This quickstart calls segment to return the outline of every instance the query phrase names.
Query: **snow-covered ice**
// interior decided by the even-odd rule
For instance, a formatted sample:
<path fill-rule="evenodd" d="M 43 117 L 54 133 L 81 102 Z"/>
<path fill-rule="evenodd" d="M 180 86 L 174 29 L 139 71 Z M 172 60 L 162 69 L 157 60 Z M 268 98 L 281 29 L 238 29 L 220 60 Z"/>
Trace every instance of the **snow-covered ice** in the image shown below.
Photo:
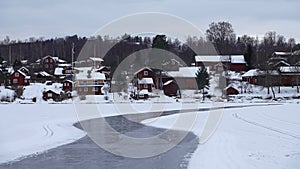
<path fill-rule="evenodd" d="M 61 145 L 70 143 L 86 135 L 85 133 L 72 125 L 78 120 L 72 104 L 0 104 L 0 131 L 1 135 L 0 140 L 0 163 L 18 159 L 18 158 L 36 153 L 40 153 L 44 151 Z"/>
<path fill-rule="evenodd" d="M 203 168 L 207 169 L 216 168 L 228 169 L 241 168 L 256 168 L 273 169 L 290 168 L 295 169 L 299 168 L 300 162 L 300 131 L 299 104 L 284 104 L 282 105 L 270 105 L 228 109 L 224 109 L 223 117 L 217 129 L 208 141 L 203 144 L 199 144 L 198 148 L 191 156 L 189 168 Z M 144 124 L 156 127 L 167 128 L 171 127 L 179 116 L 179 114 L 144 120 Z M 191 131 L 199 136 L 202 131 L 205 122 L 208 116 L 209 112 L 198 112 L 198 117 Z"/>

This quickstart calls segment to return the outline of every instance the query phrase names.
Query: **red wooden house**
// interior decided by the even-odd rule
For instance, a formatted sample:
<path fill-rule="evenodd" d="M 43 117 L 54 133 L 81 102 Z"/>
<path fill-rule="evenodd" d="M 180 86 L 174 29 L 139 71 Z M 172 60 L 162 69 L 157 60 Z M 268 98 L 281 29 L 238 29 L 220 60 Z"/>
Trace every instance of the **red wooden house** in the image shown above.
<path fill-rule="evenodd" d="M 10 84 L 13 86 L 25 86 L 30 84 L 30 76 L 27 75 L 23 72 L 19 70 L 18 70 L 14 72 L 10 75 Z"/>
<path fill-rule="evenodd" d="M 231 85 L 229 85 L 224 89 L 226 93 L 226 95 L 235 95 L 239 94 L 239 91 L 237 86 Z"/>
<path fill-rule="evenodd" d="M 249 82 L 251 84 L 257 84 L 259 74 L 261 74 L 258 69 L 252 69 L 248 71 L 242 75 L 242 81 Z"/>
<path fill-rule="evenodd" d="M 39 64 L 40 69 L 44 70 L 48 72 L 53 72 L 55 68 L 58 64 L 64 64 L 67 62 L 64 60 L 58 58 L 60 57 L 53 57 L 49 55 L 47 56 L 46 56 L 36 61 L 37 64 Z"/>
<path fill-rule="evenodd" d="M 152 88 L 154 87 L 155 77 L 154 72 L 152 71 L 153 70 L 147 67 L 145 67 L 139 70 L 135 73 L 135 77 L 137 80 L 136 87 L 137 85 L 138 90 L 141 90 L 146 89 L 150 92 L 152 92 Z"/>
<path fill-rule="evenodd" d="M 74 82 L 70 80 L 65 80 L 63 81 L 63 85 L 62 89 L 65 91 L 72 91 Z"/>
<path fill-rule="evenodd" d="M 154 88 L 154 83 L 152 78 L 141 78 L 143 79 L 138 79 L 137 84 L 138 90 L 141 90 L 146 89 L 150 92 L 152 92 L 152 88 Z"/>
<path fill-rule="evenodd" d="M 52 99 L 56 101 L 57 101 L 61 99 L 61 93 L 63 93 L 59 90 L 49 89 L 43 92 L 43 99 L 46 100 Z"/>

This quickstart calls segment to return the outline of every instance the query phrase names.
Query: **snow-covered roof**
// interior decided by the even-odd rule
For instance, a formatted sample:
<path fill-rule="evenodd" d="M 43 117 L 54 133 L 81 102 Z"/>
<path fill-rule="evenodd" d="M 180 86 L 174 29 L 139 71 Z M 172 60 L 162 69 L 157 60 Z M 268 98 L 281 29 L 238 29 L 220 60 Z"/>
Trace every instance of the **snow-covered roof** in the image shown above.
<path fill-rule="evenodd" d="M 148 67 L 144 67 L 140 69 L 133 74 L 136 74 L 142 71 L 143 70 L 148 69 L 146 70 L 152 71 L 152 69 Z"/>
<path fill-rule="evenodd" d="M 162 85 L 165 86 L 166 86 L 173 82 L 173 80 L 170 80 L 166 82 Z"/>
<path fill-rule="evenodd" d="M 62 91 L 62 86 L 64 86 L 60 83 L 53 83 L 50 85 L 45 85 L 44 88 L 44 92 L 51 91 L 57 94 L 60 94 Z"/>
<path fill-rule="evenodd" d="M 23 72 L 19 70 L 17 70 L 17 72 L 24 76 L 25 79 L 30 79 L 30 76 L 28 76 Z"/>
<path fill-rule="evenodd" d="M 281 64 L 283 65 L 290 66 L 290 64 L 283 60 L 280 61 L 274 64 L 274 66 L 277 66 Z"/>
<path fill-rule="evenodd" d="M 50 89 L 46 89 L 44 92 L 52 91 L 53 93 L 60 94 L 62 91 L 62 89 L 58 88 L 48 88 Z"/>
<path fill-rule="evenodd" d="M 242 64 L 246 63 L 243 55 L 232 55 L 231 58 L 231 63 L 238 63 L 236 64 L 242 63 Z"/>
<path fill-rule="evenodd" d="M 56 62 L 61 63 L 66 63 L 66 61 L 62 59 L 59 59 L 59 57 L 53 57 L 49 55 L 46 56 L 41 59 L 36 60 L 36 63 L 39 63 L 40 61 L 45 59 L 49 57 L 56 61 Z"/>
<path fill-rule="evenodd" d="M 90 57 L 89 59 L 93 61 L 97 61 L 101 62 L 105 61 L 101 58 L 95 57 Z"/>
<path fill-rule="evenodd" d="M 274 52 L 273 55 L 280 56 L 287 56 L 291 55 L 291 52 Z"/>
<path fill-rule="evenodd" d="M 230 57 L 228 56 L 222 55 L 218 55 L 202 56 L 198 55 L 196 56 L 195 57 L 195 61 L 198 62 L 228 62 L 230 61 Z"/>
<path fill-rule="evenodd" d="M 73 84 L 74 82 L 71 80 L 65 80 L 62 82 L 69 82 Z"/>
<path fill-rule="evenodd" d="M 37 73 L 45 77 L 48 77 L 53 76 L 48 73 L 44 71 L 39 71 L 41 72 Z"/>
<path fill-rule="evenodd" d="M 20 62 L 23 64 L 27 64 L 28 62 L 28 60 L 21 60 Z"/>
<path fill-rule="evenodd" d="M 63 73 L 63 68 L 61 68 L 57 67 L 56 69 L 55 67 L 54 74 L 55 75 L 63 75 L 62 71 Z"/>
<path fill-rule="evenodd" d="M 106 68 L 109 70 L 109 67 L 105 66 L 102 66 L 96 70 L 99 71 L 100 71 Z"/>
<path fill-rule="evenodd" d="M 153 79 L 151 78 L 141 78 L 143 79 L 138 79 L 138 84 L 154 84 L 153 81 Z"/>
<path fill-rule="evenodd" d="M 65 63 L 61 63 L 63 64 L 59 64 L 56 66 L 61 67 L 71 67 L 71 64 Z"/>
<path fill-rule="evenodd" d="M 259 70 L 257 69 L 252 69 L 248 71 L 241 76 L 244 77 L 250 77 L 257 76 L 259 74 Z"/>
<path fill-rule="evenodd" d="M 75 76 L 77 80 L 105 80 L 106 78 L 104 73 L 96 72 L 95 69 L 91 69 L 91 67 L 81 67 L 76 69 L 80 70 L 79 71 Z M 90 77 L 88 77 L 88 73 L 90 70 Z"/>
<path fill-rule="evenodd" d="M 226 90 L 230 88 L 233 88 L 239 92 L 239 88 L 240 88 L 238 84 L 234 83 L 232 83 L 228 85 L 225 89 Z"/>
<path fill-rule="evenodd" d="M 139 91 L 139 95 L 144 95 L 149 93 L 147 89 L 142 89 L 144 90 Z"/>
<path fill-rule="evenodd" d="M 285 73 L 300 73 L 300 66 L 281 66 L 279 69 L 280 72 Z"/>
<path fill-rule="evenodd" d="M 196 76 L 196 74 L 199 69 L 198 67 L 179 67 L 179 70 L 177 71 L 171 71 L 167 72 L 168 74 L 169 75 L 173 77 L 190 77 L 195 78 Z M 210 71 L 208 70 L 207 70 L 208 72 Z"/>

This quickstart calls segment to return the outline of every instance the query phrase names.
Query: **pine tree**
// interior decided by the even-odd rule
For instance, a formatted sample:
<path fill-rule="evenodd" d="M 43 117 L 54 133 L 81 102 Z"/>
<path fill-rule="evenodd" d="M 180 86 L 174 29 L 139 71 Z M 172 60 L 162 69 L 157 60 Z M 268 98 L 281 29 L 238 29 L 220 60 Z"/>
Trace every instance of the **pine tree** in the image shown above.
<path fill-rule="evenodd" d="M 248 70 L 252 68 L 252 61 L 251 63 L 252 60 L 253 50 L 251 45 L 249 44 L 248 43 L 246 51 L 244 55 L 245 61 L 246 61 Z"/>
<path fill-rule="evenodd" d="M 204 101 L 204 90 L 205 88 L 208 89 L 210 84 L 209 85 L 209 80 L 210 78 L 206 68 L 203 66 L 199 68 L 196 74 L 196 82 L 199 90 L 202 90 L 203 97 L 202 97 Z"/>

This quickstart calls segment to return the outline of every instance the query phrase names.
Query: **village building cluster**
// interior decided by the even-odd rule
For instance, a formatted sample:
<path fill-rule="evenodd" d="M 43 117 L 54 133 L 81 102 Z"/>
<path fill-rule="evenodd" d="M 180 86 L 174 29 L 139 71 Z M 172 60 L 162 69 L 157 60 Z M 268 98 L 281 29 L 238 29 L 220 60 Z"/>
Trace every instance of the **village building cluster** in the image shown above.
<path fill-rule="evenodd" d="M 299 85 L 300 68 L 300 62 L 299 57 L 300 51 L 295 52 L 275 52 L 270 59 L 259 68 L 247 70 L 248 66 L 243 55 L 233 55 L 195 56 L 195 62 L 190 66 L 184 66 L 178 61 L 173 59 L 166 63 L 171 68 L 168 70 L 161 70 L 148 67 L 144 67 L 134 73 L 134 78 L 130 80 L 128 86 L 132 86 L 130 93 L 131 98 L 136 99 L 146 99 L 150 97 L 154 90 L 162 90 L 165 95 L 179 97 L 181 96 L 181 90 L 197 90 L 198 87 L 195 81 L 196 75 L 199 68 L 205 66 L 209 74 L 215 76 L 225 76 L 227 85 L 223 88 L 225 95 L 232 95 L 242 93 L 242 88 L 239 84 L 245 83 L 267 87 L 272 85 L 279 86 L 292 86 Z M 9 86 L 15 90 L 34 83 L 45 83 L 46 86 L 42 92 L 44 100 L 52 99 L 58 101 L 74 97 L 76 95 L 98 95 L 107 94 L 111 85 L 111 70 L 109 66 L 105 66 L 103 58 L 91 57 L 85 60 L 70 63 L 57 57 L 48 55 L 28 65 L 26 61 L 21 61 L 22 65 L 14 67 L 9 66 L 6 61 L 1 62 L 0 75 L 0 86 Z M 230 76 L 233 72 L 238 73 L 239 76 Z M 105 92 L 103 86 L 109 86 Z M 59 84 L 53 87 L 52 83 Z"/>

